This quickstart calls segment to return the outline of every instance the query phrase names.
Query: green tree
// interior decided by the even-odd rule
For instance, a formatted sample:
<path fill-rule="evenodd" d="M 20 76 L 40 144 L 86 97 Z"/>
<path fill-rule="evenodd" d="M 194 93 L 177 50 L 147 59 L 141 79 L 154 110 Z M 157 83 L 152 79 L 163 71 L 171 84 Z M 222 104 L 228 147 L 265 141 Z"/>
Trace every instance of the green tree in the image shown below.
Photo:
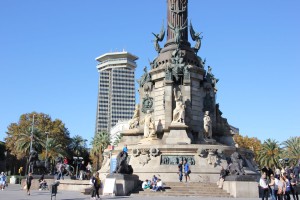
<path fill-rule="evenodd" d="M 91 146 L 92 144 L 91 154 L 90 154 L 94 164 L 97 170 L 99 169 L 102 164 L 103 160 L 103 156 L 102 155 L 104 151 L 111 142 L 110 141 L 110 137 L 108 133 L 106 132 L 100 132 L 96 133 L 94 138 L 92 138 Z"/>
<path fill-rule="evenodd" d="M 33 121 L 33 115 L 34 117 L 34 124 L 32 145 L 34 149 L 41 153 L 45 154 L 46 134 L 44 133 L 48 132 L 50 137 L 54 138 L 64 147 L 68 146 L 70 142 L 69 132 L 62 121 L 58 119 L 56 119 L 53 121 L 49 115 L 42 113 L 33 112 L 31 113 L 21 114 L 19 121 L 16 123 L 11 123 L 8 127 L 5 140 L 7 149 L 9 150 L 11 154 L 15 156 L 19 159 L 23 158 L 29 155 L 31 138 L 31 133 Z"/>
<path fill-rule="evenodd" d="M 260 166 L 260 167 L 267 166 L 272 168 L 276 167 L 276 169 L 279 165 L 279 161 L 280 155 L 282 151 L 277 141 L 272 139 L 267 139 L 262 145 L 258 155 L 258 160 L 257 160 Z"/>
<path fill-rule="evenodd" d="M 42 155 L 45 159 L 46 155 L 49 159 L 51 163 L 54 163 L 56 158 L 59 157 L 63 157 L 67 156 L 66 148 L 64 148 L 62 144 L 58 142 L 55 138 L 50 138 L 48 139 L 47 148 L 47 155 L 45 154 Z"/>
<path fill-rule="evenodd" d="M 72 138 L 71 139 L 71 143 L 69 147 L 69 148 L 73 151 L 74 155 L 79 156 L 81 156 L 85 154 L 87 150 L 86 147 L 87 145 L 86 144 L 87 140 L 78 135 L 76 135 Z"/>
<path fill-rule="evenodd" d="M 292 137 L 282 143 L 283 147 L 282 157 L 287 158 L 289 158 L 289 163 L 294 165 L 298 164 L 297 163 L 300 159 L 300 137 Z"/>

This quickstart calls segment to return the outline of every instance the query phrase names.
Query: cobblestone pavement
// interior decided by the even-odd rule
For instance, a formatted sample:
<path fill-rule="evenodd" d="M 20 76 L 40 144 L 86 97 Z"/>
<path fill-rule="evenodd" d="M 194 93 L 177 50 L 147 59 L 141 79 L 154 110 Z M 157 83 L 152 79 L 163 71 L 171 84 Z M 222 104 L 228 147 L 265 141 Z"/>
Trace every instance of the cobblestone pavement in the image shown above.
<path fill-rule="evenodd" d="M 51 199 L 50 191 L 46 191 L 32 190 L 30 196 L 27 195 L 25 190 L 21 189 L 20 185 L 9 185 L 4 191 L 0 190 L 0 200 L 44 200 Z M 227 198 L 197 197 L 169 197 L 159 196 L 155 197 L 151 196 L 142 196 L 135 195 L 131 196 L 124 196 L 126 197 L 120 196 L 113 197 L 109 196 L 101 196 L 101 199 L 117 199 L 124 200 L 128 199 L 132 200 L 136 200 L 140 199 L 145 200 L 177 200 L 175 199 L 182 200 L 200 200 L 198 199 L 205 200 L 212 200 L 233 199 L 237 199 L 235 198 Z M 82 194 L 82 193 L 74 191 L 60 191 L 58 186 L 58 192 L 56 198 L 58 200 L 87 200 L 91 199 L 90 196 Z M 258 198 L 236 198 L 239 200 L 258 200 Z M 55 197 L 52 198 L 55 199 Z"/>

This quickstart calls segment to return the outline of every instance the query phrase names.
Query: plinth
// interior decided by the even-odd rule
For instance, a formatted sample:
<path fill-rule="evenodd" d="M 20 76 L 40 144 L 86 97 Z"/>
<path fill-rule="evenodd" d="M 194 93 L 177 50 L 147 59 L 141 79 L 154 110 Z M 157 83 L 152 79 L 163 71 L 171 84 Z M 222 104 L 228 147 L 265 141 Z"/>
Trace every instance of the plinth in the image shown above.
<path fill-rule="evenodd" d="M 105 178 L 111 178 L 116 179 L 116 186 L 115 195 L 118 196 L 124 196 L 128 195 L 135 189 L 139 186 L 139 176 L 135 175 L 119 174 L 110 174 Z"/>
<path fill-rule="evenodd" d="M 183 123 L 176 122 L 172 122 L 169 127 L 170 131 L 170 132 L 167 138 L 166 139 L 166 144 L 191 144 L 191 140 L 188 136 L 186 130 L 188 126 L 187 126 Z"/>

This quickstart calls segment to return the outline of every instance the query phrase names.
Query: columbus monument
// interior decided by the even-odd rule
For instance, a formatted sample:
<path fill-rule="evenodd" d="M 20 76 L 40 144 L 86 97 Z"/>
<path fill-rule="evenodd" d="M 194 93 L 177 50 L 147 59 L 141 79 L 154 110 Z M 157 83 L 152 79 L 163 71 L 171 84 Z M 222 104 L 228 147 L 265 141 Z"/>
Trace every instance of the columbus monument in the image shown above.
<path fill-rule="evenodd" d="M 144 74 L 138 79 L 140 99 L 130 123 L 130 129 L 122 133 L 122 140 L 113 152 L 105 151 L 103 165 L 100 171 L 103 177 L 110 173 L 110 159 L 120 152 L 125 144 L 128 146 L 128 161 L 133 169 L 133 173 L 139 176 L 140 180 L 150 179 L 154 174 L 159 176 L 163 181 L 174 182 L 178 181 L 177 166 L 180 161 L 185 160 L 189 163 L 192 171 L 191 182 L 218 182 L 221 167 L 227 168 L 229 164 L 238 168 L 231 170 L 232 175 L 257 175 L 253 159 L 254 155 L 252 151 L 237 148 L 233 139 L 234 131 L 222 114 L 219 106 L 216 102 L 217 86 L 218 80 L 214 75 L 210 66 L 206 66 L 206 61 L 198 55 L 202 40 L 201 32 L 197 31 L 188 18 L 188 0 L 167 0 L 167 23 L 162 25 L 159 33 L 154 33 L 154 49 L 158 54 L 156 58 L 149 63 L 149 67 L 144 67 Z M 188 41 L 189 33 L 193 41 Z"/>

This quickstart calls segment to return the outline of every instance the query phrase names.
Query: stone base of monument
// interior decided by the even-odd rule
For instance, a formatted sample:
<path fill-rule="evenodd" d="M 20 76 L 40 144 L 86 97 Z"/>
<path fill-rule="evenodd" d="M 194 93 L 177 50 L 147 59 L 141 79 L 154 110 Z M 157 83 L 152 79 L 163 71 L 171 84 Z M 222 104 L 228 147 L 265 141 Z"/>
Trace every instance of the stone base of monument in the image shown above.
<path fill-rule="evenodd" d="M 117 196 L 123 196 L 130 195 L 130 193 L 138 187 L 140 182 L 139 180 L 139 176 L 135 175 L 119 174 L 108 174 L 106 177 L 106 179 L 114 179 L 116 180 L 115 184 L 115 191 L 114 195 Z M 104 188 L 105 186 L 106 182 L 105 184 L 104 182 Z"/>
<path fill-rule="evenodd" d="M 90 185 L 90 181 L 88 180 L 59 180 L 60 183 L 58 187 L 59 190 L 76 191 L 82 191 L 86 189 L 86 188 L 90 188 L 91 187 Z"/>
<path fill-rule="evenodd" d="M 134 174 L 138 175 L 142 182 L 146 179 L 150 179 L 155 175 L 163 180 L 163 182 L 175 182 L 179 181 L 177 171 L 178 173 L 178 162 L 187 159 L 191 169 L 190 182 L 216 183 L 219 179 L 221 167 L 227 168 L 227 159 L 233 152 L 237 151 L 242 155 L 248 155 L 250 150 L 242 149 L 238 149 L 233 146 L 202 144 L 135 144 L 133 145 L 128 145 L 128 155 L 130 156 L 129 163 L 132 166 Z M 101 180 L 105 180 L 110 171 L 110 160 L 108 158 L 100 170 L 100 176 Z M 257 174 L 254 167 L 251 164 L 251 159 L 246 159 L 248 167 L 245 171 L 247 175 L 252 174 Z M 118 145 L 112 152 L 112 157 L 117 155 L 121 150 L 122 152 L 123 145 Z M 178 139 L 177 142 L 182 142 L 184 139 Z"/>
<path fill-rule="evenodd" d="M 258 182 L 259 176 L 251 175 L 242 175 L 238 176 L 227 176 L 225 179 L 223 186 L 223 190 L 227 191 L 231 195 L 234 197 L 239 198 L 258 198 L 259 196 Z"/>
<path fill-rule="evenodd" d="M 191 140 L 188 136 L 186 131 L 187 127 L 185 124 L 176 122 L 172 122 L 170 126 L 169 127 L 170 131 L 167 138 L 166 139 L 166 144 L 191 144 Z"/>

